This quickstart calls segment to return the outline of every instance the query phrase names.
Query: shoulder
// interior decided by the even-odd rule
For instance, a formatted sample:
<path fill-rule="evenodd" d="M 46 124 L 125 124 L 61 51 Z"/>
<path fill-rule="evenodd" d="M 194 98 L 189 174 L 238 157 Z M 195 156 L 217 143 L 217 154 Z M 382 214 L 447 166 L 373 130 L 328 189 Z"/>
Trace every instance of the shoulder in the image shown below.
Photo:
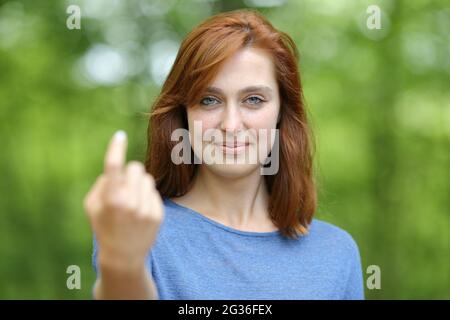
<path fill-rule="evenodd" d="M 314 219 L 310 227 L 310 236 L 315 239 L 315 243 L 325 249 L 320 251 L 322 256 L 326 257 L 327 261 L 332 261 L 338 268 L 340 277 L 344 280 L 342 288 L 344 289 L 342 299 L 364 299 L 363 278 L 360 252 L 357 244 L 353 237 L 345 230 L 330 223 Z"/>
<path fill-rule="evenodd" d="M 305 242 L 309 243 L 309 250 L 314 251 L 318 259 L 324 260 L 330 263 L 339 270 L 339 274 L 349 281 L 353 281 L 355 286 L 359 289 L 360 281 L 362 284 L 362 275 L 360 251 L 356 242 L 349 232 L 339 227 L 327 222 L 316 219 L 314 219 L 310 226 L 308 235 L 305 238 Z"/>
<path fill-rule="evenodd" d="M 328 222 L 323 221 L 318 219 L 313 219 L 309 229 L 309 233 L 305 236 L 315 243 L 328 248 L 332 248 L 337 252 L 341 254 L 352 255 L 359 254 L 358 246 L 356 242 L 349 232 L 339 227 Z"/>

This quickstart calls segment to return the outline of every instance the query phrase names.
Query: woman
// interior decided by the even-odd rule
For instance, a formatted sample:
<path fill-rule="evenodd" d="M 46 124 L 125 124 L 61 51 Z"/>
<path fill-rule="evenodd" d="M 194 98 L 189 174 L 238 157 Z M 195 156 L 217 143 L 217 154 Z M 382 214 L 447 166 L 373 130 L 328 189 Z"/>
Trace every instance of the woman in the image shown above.
<path fill-rule="evenodd" d="M 119 131 L 112 140 L 105 157 L 105 170 L 86 197 L 85 206 L 95 234 L 93 262 L 98 275 L 94 290 L 94 298 L 203 299 L 362 299 L 363 295 L 361 266 L 358 248 L 349 233 L 312 217 L 316 208 L 316 195 L 312 171 L 312 149 L 298 70 L 296 46 L 288 35 L 277 30 L 262 16 L 254 11 L 241 10 L 213 16 L 194 29 L 183 42 L 173 67 L 150 114 L 148 137 L 149 145 L 145 165 L 133 161 L 125 166 L 126 135 Z M 180 130 L 188 130 L 188 138 L 183 134 L 173 134 Z"/>

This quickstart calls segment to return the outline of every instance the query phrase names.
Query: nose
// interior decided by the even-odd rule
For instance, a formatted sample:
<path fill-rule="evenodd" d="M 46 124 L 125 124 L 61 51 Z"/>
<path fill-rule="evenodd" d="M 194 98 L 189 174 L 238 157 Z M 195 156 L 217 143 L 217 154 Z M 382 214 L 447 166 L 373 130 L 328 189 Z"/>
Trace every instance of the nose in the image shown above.
<path fill-rule="evenodd" d="M 238 107 L 233 105 L 228 105 L 222 114 L 220 128 L 227 133 L 231 133 L 232 134 L 240 131 L 243 130 L 243 125 L 241 113 Z"/>

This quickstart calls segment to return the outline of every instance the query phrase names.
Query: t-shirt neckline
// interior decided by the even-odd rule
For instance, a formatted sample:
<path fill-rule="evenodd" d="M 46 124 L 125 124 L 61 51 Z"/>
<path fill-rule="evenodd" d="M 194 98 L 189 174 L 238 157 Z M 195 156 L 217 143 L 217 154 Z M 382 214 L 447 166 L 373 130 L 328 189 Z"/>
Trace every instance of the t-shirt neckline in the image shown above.
<path fill-rule="evenodd" d="M 221 223 L 207 217 L 202 214 L 201 213 L 190 208 L 182 205 L 175 202 L 169 198 L 165 198 L 166 201 L 173 206 L 177 207 L 184 210 L 184 211 L 189 213 L 223 230 L 237 234 L 248 236 L 257 237 L 279 236 L 281 233 L 279 230 L 266 232 L 259 232 L 239 230 L 225 225 Z"/>

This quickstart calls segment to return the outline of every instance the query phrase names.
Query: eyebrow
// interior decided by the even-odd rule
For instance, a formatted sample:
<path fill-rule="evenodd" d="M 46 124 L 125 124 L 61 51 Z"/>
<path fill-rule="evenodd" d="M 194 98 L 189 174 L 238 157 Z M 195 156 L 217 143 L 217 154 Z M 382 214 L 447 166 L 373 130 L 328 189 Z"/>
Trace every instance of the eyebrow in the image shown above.
<path fill-rule="evenodd" d="M 263 92 L 271 96 L 271 95 L 273 91 L 270 87 L 262 85 L 260 86 L 250 86 L 243 88 L 238 91 L 238 94 L 244 94 L 252 92 Z M 214 93 L 222 95 L 224 95 L 224 91 L 219 88 L 215 87 L 210 86 L 212 87 L 207 87 L 205 91 L 210 93 Z"/>

